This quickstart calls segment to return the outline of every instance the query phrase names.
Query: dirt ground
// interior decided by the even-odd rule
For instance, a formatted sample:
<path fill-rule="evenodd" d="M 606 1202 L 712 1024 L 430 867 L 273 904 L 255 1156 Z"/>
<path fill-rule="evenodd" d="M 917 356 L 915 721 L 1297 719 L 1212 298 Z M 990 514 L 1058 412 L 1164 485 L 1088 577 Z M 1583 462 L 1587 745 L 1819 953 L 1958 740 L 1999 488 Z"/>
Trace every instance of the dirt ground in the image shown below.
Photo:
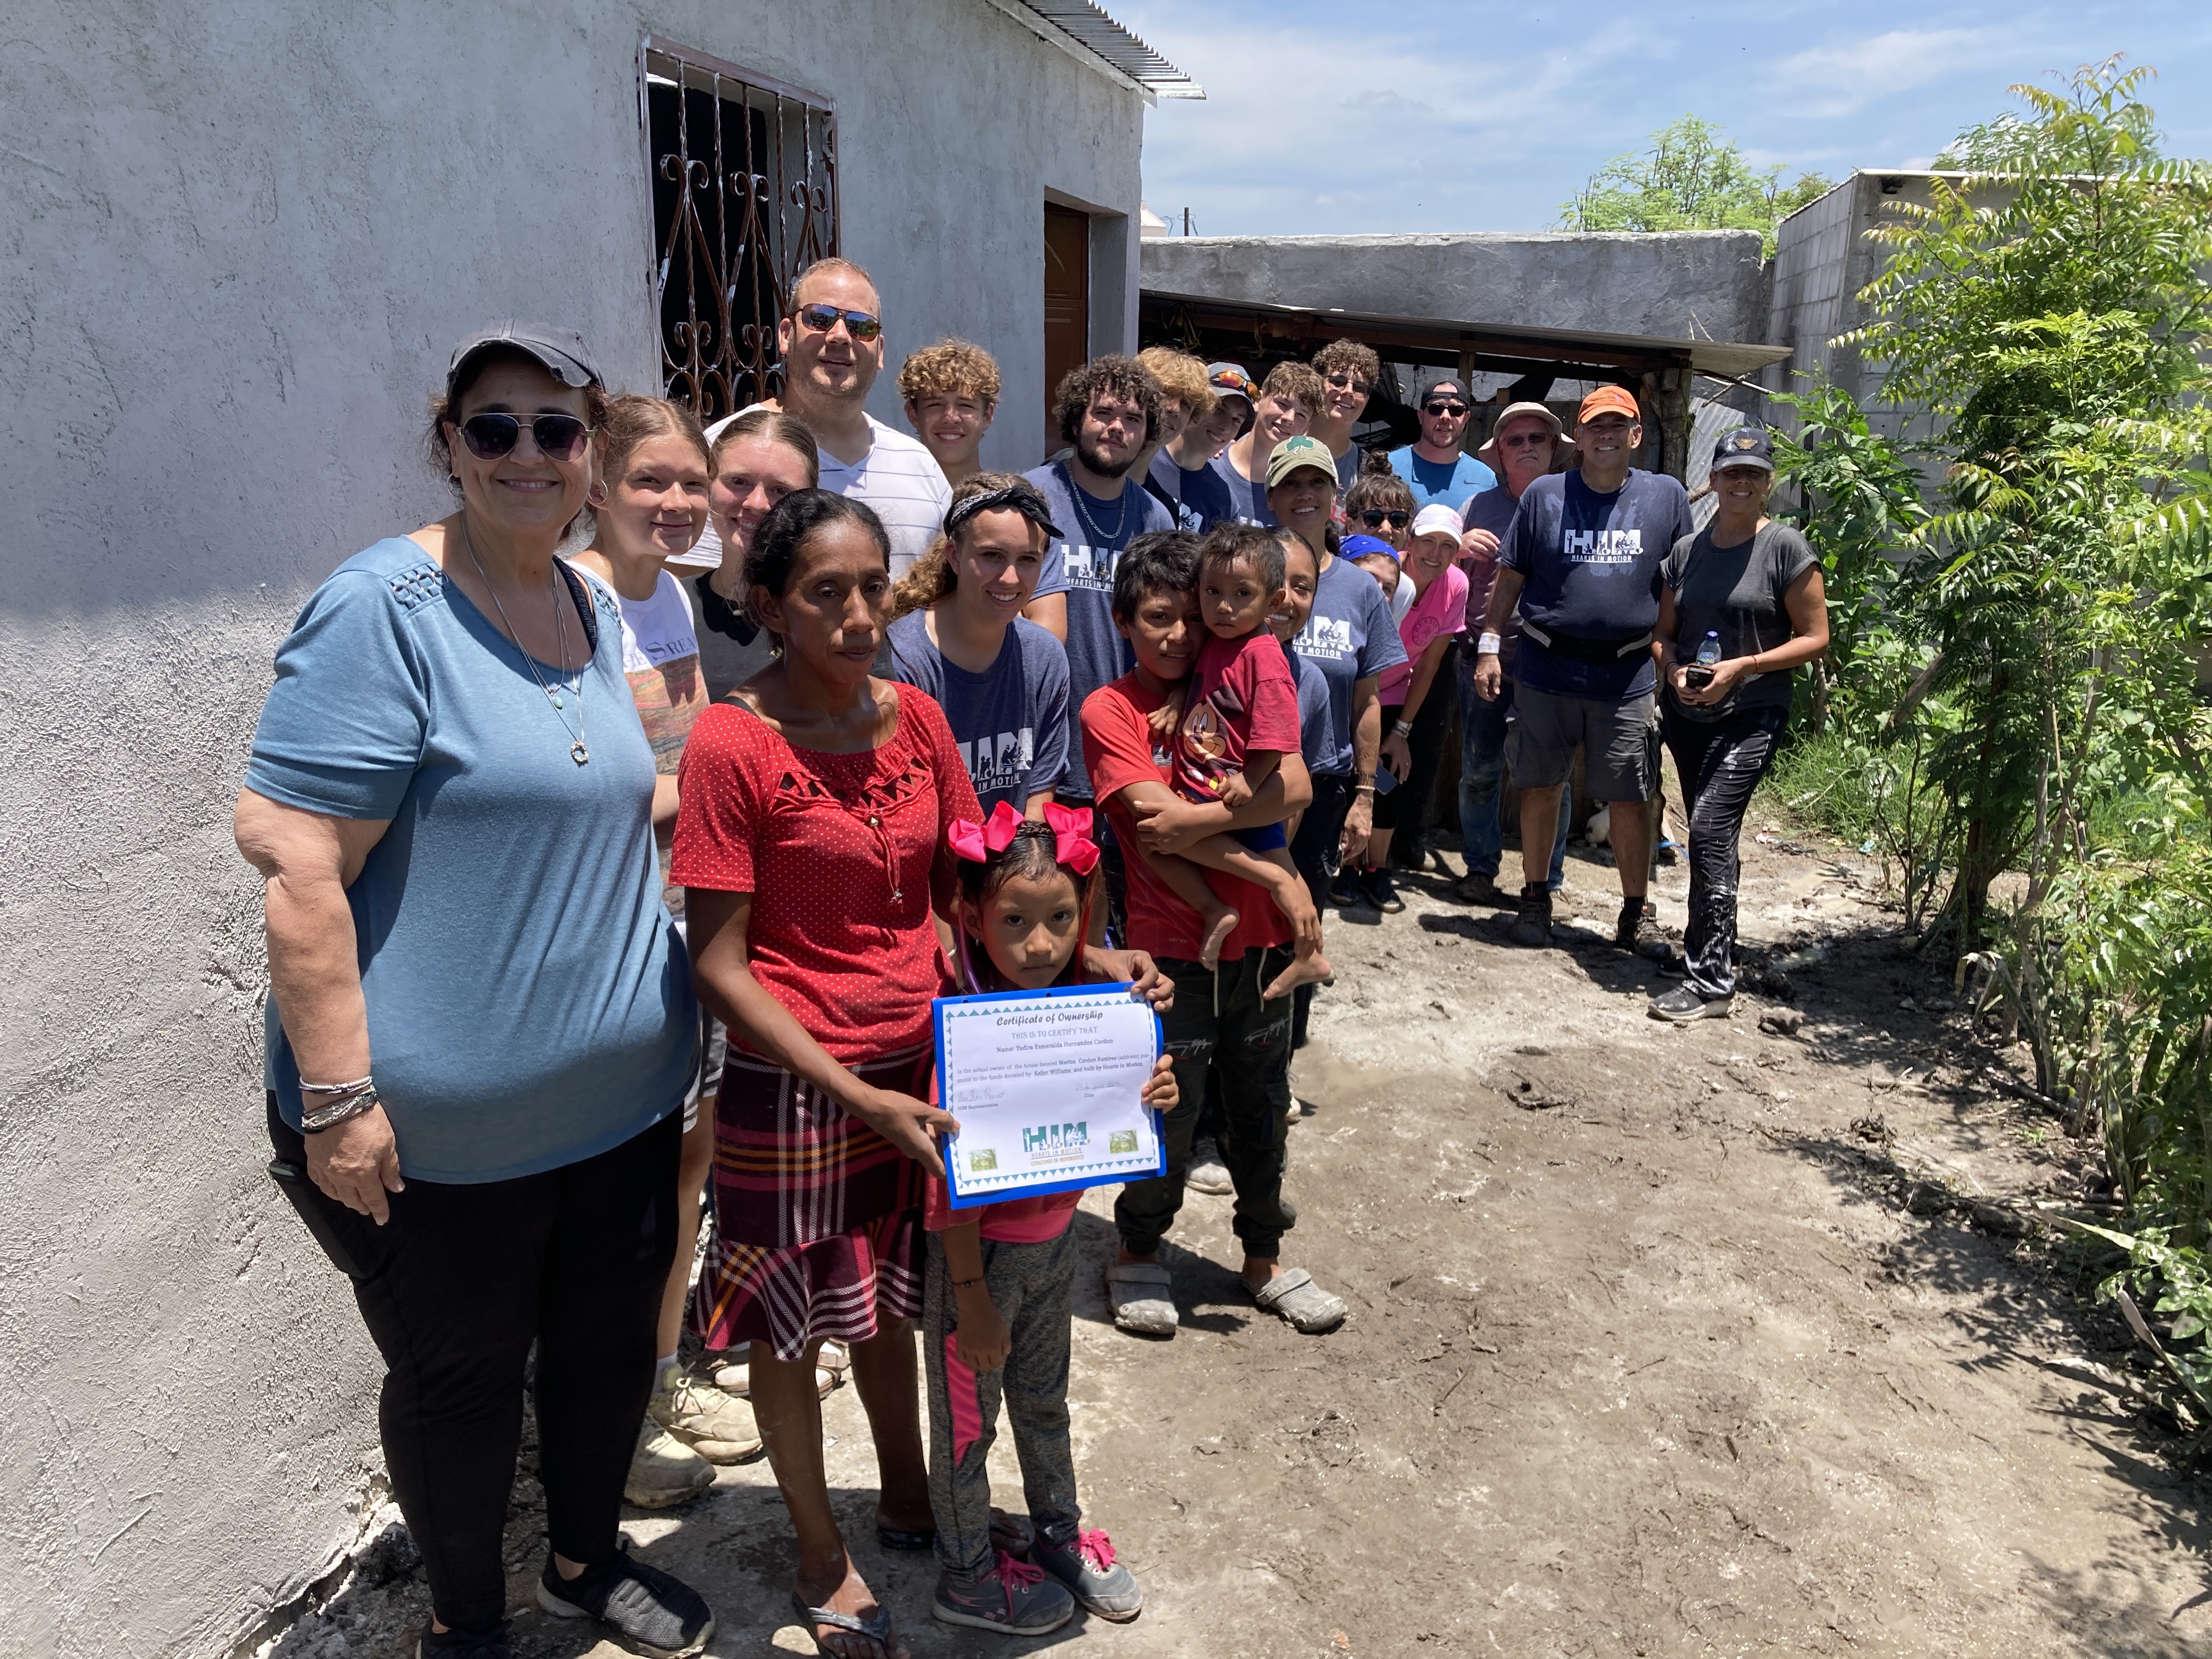
<path fill-rule="evenodd" d="M 874 1547 L 872 1458 L 851 1389 L 827 1402 L 830 1476 L 861 1564 L 921 1659 L 1079 1646 L 1103 1655 L 1334 1659 L 1344 1654 L 1558 1656 L 1802 1654 L 2185 1656 L 2212 1642 L 2204 1489 L 2172 1468 L 2132 1378 L 2141 1366 L 2118 1319 L 2076 1297 L 2087 1277 L 2052 1240 L 2051 1217 L 2084 1196 L 2084 1161 L 2054 1118 L 1992 1086 L 1944 984 L 1899 949 L 1863 862 L 1768 831 L 1747 847 L 1743 934 L 1775 997 L 1743 997 L 1733 1020 L 1673 1029 L 1644 1017 L 1651 971 L 1604 943 L 1618 897 L 1613 871 L 1577 850 L 1554 951 L 1515 951 L 1502 915 L 1449 903 L 1442 878 L 1409 878 L 1406 914 L 1334 920 L 1329 949 L 1339 970 L 1297 1071 L 1307 1111 L 1289 1131 L 1299 1224 L 1286 1251 L 1352 1305 L 1339 1333 L 1309 1339 L 1255 1313 L 1237 1288 L 1230 1199 L 1190 1195 L 1170 1251 L 1185 1326 L 1170 1343 L 1117 1334 L 1103 1297 L 1112 1188 L 1085 1202 L 1073 1396 L 1084 1501 L 1147 1586 L 1149 1609 L 1129 1627 L 1083 1620 L 1028 1644 L 933 1625 L 927 1614 L 933 1565 Z M 714 1655 L 811 1651 L 789 1618 L 787 1531 L 767 1467 L 750 1464 L 682 1510 L 628 1515 L 635 1546 L 707 1593 L 720 1614 Z M 270 1644 L 285 1659 L 410 1654 L 425 1599 L 395 1531 L 331 1598 Z M 515 1621 L 518 1655 L 617 1654 L 529 1611 Z M 542 1559 L 526 1476 L 509 1541 L 519 1607 Z M 1679 926 L 1686 877 L 1678 866 L 1656 878 L 1662 920 Z M 1802 1014 L 1795 1036 L 1761 1030 L 1762 1013 Z M 1010 1460 L 1001 1499 L 1020 1507 Z"/>

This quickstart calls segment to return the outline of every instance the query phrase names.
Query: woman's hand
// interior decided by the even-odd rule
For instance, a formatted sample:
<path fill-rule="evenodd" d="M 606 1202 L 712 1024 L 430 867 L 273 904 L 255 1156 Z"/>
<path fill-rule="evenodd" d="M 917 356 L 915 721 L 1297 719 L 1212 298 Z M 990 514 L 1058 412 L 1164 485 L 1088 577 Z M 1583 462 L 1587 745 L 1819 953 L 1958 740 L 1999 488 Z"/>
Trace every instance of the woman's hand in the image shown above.
<path fill-rule="evenodd" d="M 391 1212 L 387 1195 L 404 1190 L 397 1155 L 396 1138 L 381 1105 L 321 1132 L 303 1135 L 308 1176 L 324 1194 L 384 1226 Z"/>
<path fill-rule="evenodd" d="M 1401 781 L 1410 774 L 1410 750 L 1408 740 L 1394 732 L 1383 739 L 1380 753 L 1380 763 L 1387 768 Z"/>
<path fill-rule="evenodd" d="M 955 1291 L 957 1322 L 955 1335 L 957 1354 L 961 1362 L 979 1373 L 994 1370 L 1004 1365 L 1011 1349 L 1011 1334 L 1004 1319 L 989 1297 L 987 1286 L 978 1283 L 969 1289 Z"/>
<path fill-rule="evenodd" d="M 1752 669 L 1753 657 L 1725 659 L 1711 665 L 1712 678 L 1702 687 L 1689 686 L 1686 678 L 1677 678 L 1674 683 L 1683 702 L 1696 706 L 1711 706 L 1725 701 L 1749 677 L 1757 672 Z M 1676 676 L 1685 676 L 1686 665 L 1675 668 Z"/>
<path fill-rule="evenodd" d="M 945 1136 L 958 1132 L 959 1123 L 951 1114 L 915 1097 L 890 1090 L 870 1089 L 851 1109 L 902 1154 L 921 1164 L 928 1173 L 940 1181 L 946 1177 L 938 1144 Z"/>
<path fill-rule="evenodd" d="M 1179 1091 L 1174 1071 L 1173 1056 L 1164 1054 L 1158 1058 L 1152 1074 L 1145 1085 L 1140 1100 L 1144 1106 L 1165 1112 L 1173 1109 L 1179 1103 Z"/>

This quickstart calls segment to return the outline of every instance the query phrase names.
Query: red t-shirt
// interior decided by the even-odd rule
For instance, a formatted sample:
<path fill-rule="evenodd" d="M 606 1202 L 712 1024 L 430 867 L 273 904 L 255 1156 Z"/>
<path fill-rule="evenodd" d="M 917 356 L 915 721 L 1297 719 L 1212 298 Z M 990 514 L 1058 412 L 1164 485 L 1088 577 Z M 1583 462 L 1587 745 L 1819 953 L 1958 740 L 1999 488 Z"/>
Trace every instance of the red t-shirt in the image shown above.
<path fill-rule="evenodd" d="M 1279 641 L 1265 628 L 1231 641 L 1210 633 L 1191 674 L 1184 712 L 1176 732 L 1175 761 L 1178 788 L 1188 799 L 1207 800 L 1217 798 L 1219 779 L 1240 773 L 1250 750 L 1300 753 L 1301 738 L 1296 683 Z"/>
<path fill-rule="evenodd" d="M 944 834 L 953 819 L 981 820 L 981 808 L 941 710 L 925 693 L 900 685 L 896 729 L 878 749 L 842 755 L 795 748 L 741 703 L 718 702 L 700 716 L 684 752 L 670 878 L 687 887 L 753 895 L 746 944 L 751 972 L 832 1057 L 848 1066 L 930 1042 L 932 1003 L 946 975 L 932 918 L 933 894 L 950 903 L 951 860 Z"/>
<path fill-rule="evenodd" d="M 1165 701 L 1145 690 L 1133 672 L 1090 695 L 1080 711 L 1085 760 L 1096 795 L 1125 851 L 1130 944 L 1158 957 L 1195 962 L 1204 945 L 1200 918 L 1164 885 L 1138 852 L 1134 817 L 1119 793 L 1138 783 L 1172 784 L 1171 759 L 1157 746 L 1146 717 Z M 1204 877 L 1222 902 L 1239 911 L 1239 923 L 1224 948 L 1223 958 L 1230 961 L 1254 949 L 1285 945 L 1292 938 L 1291 929 L 1263 888 L 1207 867 Z M 1279 662 L 1282 653 L 1269 638 Z"/>

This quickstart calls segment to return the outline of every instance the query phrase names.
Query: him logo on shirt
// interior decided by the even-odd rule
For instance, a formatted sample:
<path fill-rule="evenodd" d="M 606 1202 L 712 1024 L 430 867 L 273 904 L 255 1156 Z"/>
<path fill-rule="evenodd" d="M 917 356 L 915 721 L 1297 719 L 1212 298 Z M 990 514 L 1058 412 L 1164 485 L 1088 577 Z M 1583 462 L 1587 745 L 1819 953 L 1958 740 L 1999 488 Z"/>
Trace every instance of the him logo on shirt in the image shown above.
<path fill-rule="evenodd" d="M 1111 549 L 1095 550 L 1086 544 L 1061 544 L 1065 574 L 1071 587 L 1110 594 L 1119 550 Z"/>
<path fill-rule="evenodd" d="M 1024 727 L 1018 732 L 1004 732 L 956 744 L 971 775 L 972 785 L 979 795 L 1014 787 L 1031 765 L 1034 755 L 1034 728 Z"/>
<path fill-rule="evenodd" d="M 1292 648 L 1303 656 L 1339 659 L 1351 654 L 1353 649 L 1351 619 L 1331 619 L 1316 611 L 1310 616 L 1305 627 L 1292 641 Z"/>
<path fill-rule="evenodd" d="M 1571 563 L 1632 565 L 1641 556 L 1641 529 L 1607 530 L 1590 531 L 1563 531 L 1563 550 L 1566 560 Z"/>

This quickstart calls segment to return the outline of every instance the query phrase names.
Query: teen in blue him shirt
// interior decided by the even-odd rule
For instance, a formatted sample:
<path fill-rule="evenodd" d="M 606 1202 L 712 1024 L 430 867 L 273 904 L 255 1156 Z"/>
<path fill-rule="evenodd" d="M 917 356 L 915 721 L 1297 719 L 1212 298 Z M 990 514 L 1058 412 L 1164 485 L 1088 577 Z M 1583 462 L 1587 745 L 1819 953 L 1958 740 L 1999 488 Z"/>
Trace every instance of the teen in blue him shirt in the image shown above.
<path fill-rule="evenodd" d="M 1578 469 L 1536 479 L 1526 487 L 1504 543 L 1477 652 L 1476 695 L 1494 701 L 1503 684 L 1500 633 L 1518 604 L 1522 634 L 1513 675 L 1517 718 L 1507 742 L 1507 762 L 1522 791 L 1522 838 L 1524 883 L 1511 938 L 1524 946 L 1549 943 L 1552 905 L 1545 866 L 1576 748 L 1584 748 L 1589 793 L 1607 805 L 1624 900 L 1614 939 L 1620 947 L 1657 957 L 1668 951 L 1646 911 L 1646 805 L 1658 782 L 1652 630 L 1658 617 L 1660 566 L 1676 541 L 1694 532 L 1686 493 L 1678 480 L 1629 465 L 1643 440 L 1639 407 L 1626 389 L 1606 385 L 1586 396 L 1577 414 Z"/>
<path fill-rule="evenodd" d="M 1079 714 L 1085 699 L 1134 666 L 1128 647 L 1114 625 L 1112 602 L 1115 568 L 1122 552 L 1139 534 L 1175 528 L 1171 514 L 1131 476 L 1139 455 L 1159 436 L 1160 391 L 1152 374 L 1132 357 L 1110 354 L 1094 360 L 1065 376 L 1056 393 L 1057 423 L 1073 454 L 1023 475 L 1040 491 L 1060 532 L 1048 544 L 1043 570 L 1024 615 L 1063 641 L 1069 669 L 1066 770 L 1054 793 L 1063 805 L 1090 805 L 1092 791 L 1083 758 Z"/>
<path fill-rule="evenodd" d="M 1416 403 L 1423 435 L 1419 442 L 1389 453 L 1390 468 L 1409 484 L 1418 508 L 1438 502 L 1461 513 L 1471 496 L 1493 487 L 1497 480 L 1490 466 L 1462 452 L 1461 444 L 1472 409 L 1468 395 L 1455 378 L 1435 374 L 1425 380 Z"/>

